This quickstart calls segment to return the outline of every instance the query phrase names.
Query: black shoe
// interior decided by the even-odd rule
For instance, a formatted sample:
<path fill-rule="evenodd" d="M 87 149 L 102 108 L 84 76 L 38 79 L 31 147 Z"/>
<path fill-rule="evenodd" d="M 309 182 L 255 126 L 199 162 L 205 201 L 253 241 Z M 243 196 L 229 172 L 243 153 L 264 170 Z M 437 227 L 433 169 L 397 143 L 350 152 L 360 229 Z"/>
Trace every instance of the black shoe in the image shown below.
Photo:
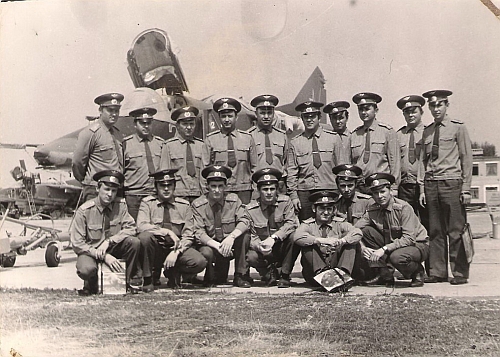
<path fill-rule="evenodd" d="M 253 285 L 254 281 L 254 279 L 250 277 L 250 274 L 248 270 L 242 277 L 245 280 L 250 284 Z"/>
<path fill-rule="evenodd" d="M 420 265 L 416 272 L 413 273 L 411 279 L 412 277 L 412 279 L 409 286 L 412 287 L 420 287 L 424 286 L 425 276 L 424 268 Z"/>
<path fill-rule="evenodd" d="M 96 279 L 86 280 L 85 279 L 83 288 L 78 290 L 78 295 L 81 296 L 86 296 L 95 295 L 99 293 L 99 286 L 97 278 Z"/>
<path fill-rule="evenodd" d="M 181 288 L 181 274 L 173 269 L 164 269 L 164 276 L 168 279 L 167 286 L 169 288 L 176 289 Z"/>
<path fill-rule="evenodd" d="M 278 288 L 289 288 L 291 285 L 290 277 L 288 276 L 284 276 L 283 273 L 277 284 Z"/>
<path fill-rule="evenodd" d="M 450 280 L 450 284 L 455 285 L 460 285 L 468 283 L 468 282 L 467 278 L 461 277 L 455 277 Z"/>
<path fill-rule="evenodd" d="M 447 282 L 448 280 L 448 278 L 445 278 L 433 276 L 427 276 L 429 277 L 425 277 L 424 280 L 425 283 L 432 283 Z"/>
<path fill-rule="evenodd" d="M 154 278 L 153 281 L 153 285 L 156 286 L 161 286 L 162 282 L 161 282 L 160 278 Z"/>
<path fill-rule="evenodd" d="M 191 278 L 189 282 L 194 285 L 204 285 L 205 281 L 200 279 L 196 276 L 195 276 Z"/>
<path fill-rule="evenodd" d="M 141 290 L 141 288 L 137 286 L 134 286 L 130 284 L 127 284 L 126 287 L 126 293 L 131 294 L 138 294 Z"/>
<path fill-rule="evenodd" d="M 251 286 L 249 282 L 245 280 L 241 274 L 235 274 L 233 281 L 233 285 L 237 287 L 244 288 L 250 288 Z"/>
<path fill-rule="evenodd" d="M 279 273 L 277 269 L 274 264 L 271 264 L 268 269 L 269 269 L 269 279 L 267 282 L 267 286 L 272 286 L 277 285 L 279 277 Z"/>

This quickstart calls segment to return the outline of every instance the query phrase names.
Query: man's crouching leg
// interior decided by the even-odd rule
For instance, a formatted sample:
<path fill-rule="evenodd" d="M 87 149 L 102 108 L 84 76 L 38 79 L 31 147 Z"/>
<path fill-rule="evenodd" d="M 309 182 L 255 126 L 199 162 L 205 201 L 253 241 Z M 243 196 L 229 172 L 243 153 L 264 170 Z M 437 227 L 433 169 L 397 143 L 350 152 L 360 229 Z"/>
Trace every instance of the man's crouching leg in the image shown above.
<path fill-rule="evenodd" d="M 142 264 L 143 288 L 142 288 L 144 292 L 150 292 L 154 290 L 153 273 L 153 269 L 155 262 L 155 251 L 157 248 L 157 242 L 155 237 L 153 233 L 149 232 L 142 232 L 137 236 L 140 242 L 141 248 L 141 252 L 140 261 Z M 160 274 L 158 271 L 157 281 L 159 280 Z"/>
<path fill-rule="evenodd" d="M 427 259 L 429 252 L 428 245 L 419 243 L 414 246 L 408 246 L 397 249 L 391 253 L 389 259 L 391 264 L 402 273 L 405 278 L 411 278 L 412 280 L 410 284 L 411 287 L 420 287 L 424 285 L 424 269 L 421 263 Z"/>
<path fill-rule="evenodd" d="M 113 256 L 118 259 L 124 259 L 126 262 L 126 273 L 127 291 L 133 293 L 137 293 L 137 287 L 132 287 L 132 281 L 140 277 L 136 276 L 140 269 L 139 262 L 141 247 L 140 241 L 136 236 L 132 236 L 126 238 L 119 243 L 112 246 L 107 252 Z"/>
<path fill-rule="evenodd" d="M 77 274 L 84 281 L 84 285 L 83 289 L 78 290 L 78 294 L 82 296 L 86 296 L 91 295 L 98 294 L 99 290 L 98 277 L 98 270 L 97 263 L 96 259 L 86 254 L 82 254 L 78 256 L 76 264 Z"/>

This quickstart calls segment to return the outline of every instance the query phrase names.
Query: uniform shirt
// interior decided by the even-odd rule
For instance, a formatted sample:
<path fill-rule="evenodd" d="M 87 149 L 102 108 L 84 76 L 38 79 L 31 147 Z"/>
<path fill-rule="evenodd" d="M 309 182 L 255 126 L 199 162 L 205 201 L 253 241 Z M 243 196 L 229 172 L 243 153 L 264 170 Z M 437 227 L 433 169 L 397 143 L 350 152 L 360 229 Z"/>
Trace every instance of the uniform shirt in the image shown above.
<path fill-rule="evenodd" d="M 366 165 L 363 161 L 366 139 L 366 131 L 364 126 L 359 126 L 351 135 L 351 159 L 353 164 L 361 168 L 365 178 L 372 174 L 382 172 L 389 173 L 395 177 L 396 181 L 392 188 L 396 190 L 399 185 L 401 176 L 401 156 L 400 147 L 398 143 L 396 132 L 390 126 L 375 119 L 372 124 L 368 129 L 370 132 L 370 157 Z"/>
<path fill-rule="evenodd" d="M 105 170 L 115 170 L 123 172 L 123 165 L 122 148 L 121 143 L 118 137 L 120 135 L 118 129 L 113 126 L 110 131 L 99 118 L 97 122 L 85 128 L 79 133 L 75 150 L 73 154 L 72 165 L 72 169 L 75 179 L 84 184 L 89 185 L 96 185 L 92 178 L 95 173 Z"/>
<path fill-rule="evenodd" d="M 152 136 L 148 139 L 141 138 L 138 134 L 134 134 L 124 138 L 122 143 L 124 154 L 125 169 L 124 167 L 125 182 L 124 186 L 126 191 L 131 194 L 150 195 L 155 193 L 154 181 L 153 177 L 149 177 L 150 172 L 148 167 L 144 142 L 147 140 L 151 153 L 151 157 L 154 167 L 154 173 L 159 169 L 161 150 L 164 140 L 157 136 Z"/>
<path fill-rule="evenodd" d="M 341 217 L 347 221 L 349 205 L 351 208 L 352 218 L 352 222 L 348 223 L 354 224 L 362 217 L 366 210 L 369 204 L 369 200 L 371 196 L 358 192 L 356 192 L 352 200 L 348 200 L 341 196 L 341 198 L 335 204 L 337 211 L 337 215 Z"/>
<path fill-rule="evenodd" d="M 202 166 L 202 160 L 201 162 L 203 141 L 195 137 L 190 143 L 195 169 L 195 177 L 188 175 L 187 170 L 186 156 L 187 140 L 185 139 L 177 133 L 176 133 L 174 137 L 166 141 L 161 152 L 161 156 L 160 169 L 180 169 L 175 174 L 177 182 L 176 180 L 175 196 L 201 196 L 202 190 L 200 181 Z"/>
<path fill-rule="evenodd" d="M 255 143 L 257 158 L 257 165 L 256 170 L 268 167 L 272 167 L 277 169 L 286 175 L 285 170 L 285 162 L 287 158 L 288 146 L 288 142 L 286 134 L 283 130 L 271 127 L 269 133 L 269 137 L 273 161 L 272 164 L 268 164 L 266 160 L 265 145 L 265 134 L 268 130 L 263 129 L 256 125 L 248 130 L 248 132 L 252 137 Z"/>
<path fill-rule="evenodd" d="M 136 232 L 135 221 L 128 212 L 127 206 L 123 198 L 118 198 L 106 207 L 102 206 L 98 197 L 83 203 L 76 211 L 71 234 L 71 242 L 73 249 L 77 255 L 86 254 L 96 258 L 97 249 L 106 238 L 104 227 L 104 214 L 107 213 L 110 224 L 108 235 L 110 244 L 115 244 L 119 243 L 128 237 L 134 236 Z"/>
<path fill-rule="evenodd" d="M 387 208 L 383 208 L 376 203 L 372 198 L 366 212 L 357 222 L 354 226 L 361 229 L 368 226 L 373 227 L 383 233 L 384 221 L 385 217 L 387 216 L 389 226 L 391 230 L 391 243 L 385 245 L 389 251 L 393 251 L 399 248 L 410 246 L 414 246 L 416 242 L 424 243 L 428 243 L 428 236 L 426 230 L 415 214 L 412 207 L 405 201 L 394 197 L 392 197 Z"/>
<path fill-rule="evenodd" d="M 421 122 L 414 128 L 409 128 L 408 126 L 404 126 L 398 130 L 397 135 L 401 150 L 401 183 L 408 183 L 417 184 L 417 179 L 418 169 L 420 157 L 420 151 L 422 147 L 421 143 L 424 127 L 423 123 Z M 412 131 L 414 132 L 415 151 L 415 155 L 416 161 L 412 164 L 409 160 L 409 153 L 410 136 Z"/>
<path fill-rule="evenodd" d="M 181 240 L 180 252 L 183 252 L 192 245 L 193 241 L 192 228 L 193 217 L 191 208 L 189 202 L 181 198 L 175 197 L 173 202 L 167 202 L 163 203 L 154 196 L 147 196 L 142 201 L 139 208 L 137 219 L 137 229 L 138 233 L 145 232 L 150 232 L 154 234 L 159 234 L 159 229 L 163 227 L 164 209 L 165 204 L 168 209 L 172 226 L 172 230 Z"/>
<path fill-rule="evenodd" d="M 433 161 L 431 157 L 433 141 L 435 129 L 435 122 L 425 127 L 422 140 L 423 146 L 421 153 L 421 160 L 418 175 L 418 180 L 421 187 L 421 192 L 423 192 L 423 184 L 424 180 L 432 180 L 463 179 L 462 191 L 470 191 L 472 176 L 472 155 L 471 142 L 465 125 L 460 121 L 451 119 L 446 115 L 440 126 L 439 133 L 439 148 L 437 161 Z"/>
<path fill-rule="evenodd" d="M 228 159 L 227 136 L 231 134 L 233 141 L 236 160 L 236 166 L 232 168 L 232 177 L 227 180 L 227 191 L 244 191 L 252 189 L 251 175 L 255 170 L 257 163 L 257 158 L 254 141 L 251 135 L 245 132 L 238 130 L 234 130 L 227 134 L 220 131 L 213 132 L 207 135 L 202 150 L 202 160 L 204 167 L 211 165 L 221 165 L 228 166 Z"/>
<path fill-rule="evenodd" d="M 338 221 L 338 218 L 334 217 L 332 221 L 326 225 L 327 237 L 331 237 L 340 239 L 345 237 L 347 244 L 356 244 L 362 239 L 362 233 L 360 229 L 347 222 Z M 301 247 L 314 245 L 315 238 L 322 237 L 321 227 L 324 225 L 318 224 L 314 218 L 309 218 L 300 224 L 294 235 L 294 243 Z"/>
<path fill-rule="evenodd" d="M 332 168 L 340 164 L 349 163 L 348 152 L 342 150 L 342 144 L 338 135 L 331 131 L 319 127 L 315 133 L 308 138 L 304 133 L 296 137 L 291 140 L 288 155 L 288 171 L 287 184 L 290 196 L 293 199 L 298 198 L 296 191 L 303 191 L 317 189 L 321 189 L 332 190 L 337 188 L 335 181 L 335 176 L 332 172 Z M 313 163 L 312 140 L 313 136 L 316 137 L 320 154 L 322 164 L 317 170 Z"/>
<path fill-rule="evenodd" d="M 193 219 L 193 232 L 195 239 L 205 246 L 212 239 L 218 240 L 215 235 L 215 221 L 212 207 L 217 201 L 213 200 L 206 195 L 204 195 L 192 201 Z M 243 213 L 243 208 L 242 203 L 238 196 L 234 193 L 225 193 L 223 203 L 221 210 L 221 221 L 224 238 L 236 228 L 237 220 Z M 244 231 L 246 227 L 242 227 Z"/>
<path fill-rule="evenodd" d="M 278 195 L 277 199 L 274 205 L 274 217 L 277 229 L 270 229 L 268 226 L 268 220 L 267 205 L 260 205 L 260 199 L 251 201 L 245 208 L 243 214 L 239 219 L 238 228 L 243 231 L 249 230 L 251 235 L 250 248 L 257 250 L 261 241 L 266 239 L 274 234 L 279 240 L 283 241 L 292 233 L 293 233 L 298 225 L 298 220 L 295 214 L 293 205 L 291 200 L 288 196 L 282 195 Z M 244 225 L 240 227 L 240 223 Z"/>
<path fill-rule="evenodd" d="M 350 152 L 350 144 L 351 132 L 346 128 L 343 133 L 335 132 L 339 137 L 341 141 L 343 149 L 347 152 Z"/>

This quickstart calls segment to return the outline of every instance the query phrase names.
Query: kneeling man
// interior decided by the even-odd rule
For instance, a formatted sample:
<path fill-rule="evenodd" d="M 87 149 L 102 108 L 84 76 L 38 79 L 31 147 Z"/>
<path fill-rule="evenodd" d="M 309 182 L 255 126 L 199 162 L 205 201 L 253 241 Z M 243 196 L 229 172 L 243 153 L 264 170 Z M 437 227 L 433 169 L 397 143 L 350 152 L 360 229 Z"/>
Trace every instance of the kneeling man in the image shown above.
<path fill-rule="evenodd" d="M 393 196 L 390 189 L 395 180 L 394 176 L 386 173 L 378 173 L 368 176 L 365 181 L 373 196 L 364 215 L 357 222 L 355 226 L 363 231 L 362 246 L 362 255 L 373 266 L 380 267 L 380 275 L 376 283 L 384 285 L 394 285 L 394 268 L 400 271 L 404 277 L 412 279 L 410 286 L 419 287 L 424 285 L 424 270 L 421 263 L 427 259 L 429 252 L 429 244 L 427 232 L 415 214 L 413 209 L 407 202 Z"/>
<path fill-rule="evenodd" d="M 112 271 L 120 272 L 124 269 L 117 259 L 126 259 L 126 273 L 127 291 L 136 292 L 130 285 L 131 280 L 138 270 L 140 243 L 135 235 L 136 229 L 134 220 L 128 211 L 124 198 L 116 198 L 117 192 L 124 182 L 123 174 L 115 170 L 106 170 L 95 173 L 93 180 L 97 182 L 97 197 L 82 204 L 76 211 L 71 234 L 71 242 L 73 249 L 78 256 L 76 264 L 78 276 L 84 280 L 84 288 L 78 291 L 80 295 L 98 294 L 98 271 L 97 262 L 105 262 Z"/>

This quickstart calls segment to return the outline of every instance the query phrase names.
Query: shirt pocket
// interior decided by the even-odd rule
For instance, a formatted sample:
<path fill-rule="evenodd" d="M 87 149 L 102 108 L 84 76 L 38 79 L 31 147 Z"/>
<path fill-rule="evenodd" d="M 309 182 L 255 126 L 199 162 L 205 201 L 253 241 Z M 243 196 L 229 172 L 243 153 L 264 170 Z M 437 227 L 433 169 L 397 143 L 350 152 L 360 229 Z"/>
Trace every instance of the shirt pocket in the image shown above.
<path fill-rule="evenodd" d="M 307 166 L 310 162 L 310 160 L 309 156 L 307 152 L 302 152 L 298 150 L 297 150 L 296 154 L 296 158 L 298 166 L 303 168 Z"/>
<path fill-rule="evenodd" d="M 400 154 L 402 159 L 405 155 L 406 151 L 406 144 L 404 143 L 400 143 Z"/>
<path fill-rule="evenodd" d="M 451 150 L 455 145 L 455 141 L 454 137 L 440 137 L 439 143 L 440 147 L 441 148 L 445 150 Z"/>
<path fill-rule="evenodd" d="M 353 161 L 353 162 L 357 162 L 359 157 L 361 156 L 362 150 L 361 143 L 351 143 L 351 153 Z"/>
<path fill-rule="evenodd" d="M 433 141 L 432 138 L 427 138 L 424 143 L 424 145 L 425 155 L 428 156 L 431 154 L 432 150 Z"/>
<path fill-rule="evenodd" d="M 97 147 L 96 146 L 94 153 L 100 157 L 104 160 L 109 161 L 111 161 L 116 158 L 117 154 L 115 147 L 112 145 L 102 145 Z"/>
<path fill-rule="evenodd" d="M 233 218 L 234 219 L 223 217 L 222 217 L 221 221 L 224 234 L 228 234 L 232 232 L 235 228 L 235 219 Z"/>
<path fill-rule="evenodd" d="M 371 152 L 374 153 L 381 154 L 385 154 L 385 141 L 377 140 L 378 141 L 373 141 L 371 145 Z"/>
<path fill-rule="evenodd" d="M 272 146 L 272 151 L 274 156 L 277 157 L 280 162 L 282 162 L 284 154 L 284 143 L 274 143 L 273 141 Z"/>
<path fill-rule="evenodd" d="M 328 150 L 323 149 L 319 149 L 321 161 L 323 163 L 331 163 L 333 159 L 333 152 Z"/>
<path fill-rule="evenodd" d="M 256 222 L 254 225 L 255 232 L 259 237 L 262 240 L 266 238 L 270 235 L 269 232 L 269 230 L 267 224 L 264 224 Z"/>
<path fill-rule="evenodd" d="M 249 156 L 249 152 L 250 148 L 235 148 L 236 157 L 237 161 L 248 161 Z"/>
<path fill-rule="evenodd" d="M 94 242 L 99 241 L 102 237 L 103 232 L 102 231 L 102 225 L 100 224 L 89 224 L 88 223 L 87 228 L 88 233 L 87 242 Z"/>
<path fill-rule="evenodd" d="M 127 156 L 128 162 L 125 163 L 128 165 L 135 168 L 140 167 L 141 167 L 146 159 L 145 154 L 143 156 L 143 154 L 139 152 L 136 152 L 132 153 L 128 153 Z"/>
<path fill-rule="evenodd" d="M 215 165 L 227 165 L 228 157 L 228 153 L 227 149 L 223 148 L 215 147 L 212 150 L 212 155 L 211 162 Z"/>
<path fill-rule="evenodd" d="M 171 167 L 174 168 L 182 168 L 184 165 L 184 156 L 182 153 L 176 152 L 170 152 Z"/>

